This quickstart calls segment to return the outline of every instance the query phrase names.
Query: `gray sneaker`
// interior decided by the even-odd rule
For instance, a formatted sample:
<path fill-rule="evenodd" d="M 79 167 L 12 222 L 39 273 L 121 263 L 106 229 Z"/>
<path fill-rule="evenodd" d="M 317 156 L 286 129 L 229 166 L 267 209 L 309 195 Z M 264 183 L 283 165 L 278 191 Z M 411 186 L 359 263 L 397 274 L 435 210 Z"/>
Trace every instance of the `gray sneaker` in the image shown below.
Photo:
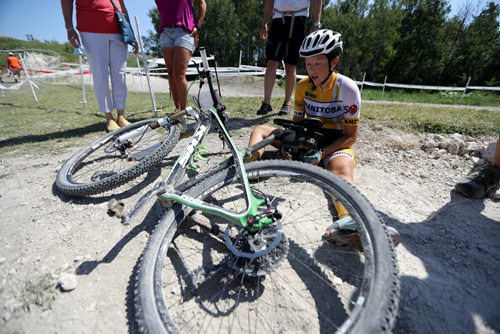
<path fill-rule="evenodd" d="M 476 199 L 493 196 L 499 187 L 500 175 L 500 168 L 489 165 L 480 170 L 470 174 L 460 181 L 455 185 L 455 189 L 463 195 L 467 197 Z"/>
<path fill-rule="evenodd" d="M 278 114 L 279 115 L 285 115 L 290 113 L 292 108 L 292 107 L 290 103 L 284 103 L 281 108 Z"/>

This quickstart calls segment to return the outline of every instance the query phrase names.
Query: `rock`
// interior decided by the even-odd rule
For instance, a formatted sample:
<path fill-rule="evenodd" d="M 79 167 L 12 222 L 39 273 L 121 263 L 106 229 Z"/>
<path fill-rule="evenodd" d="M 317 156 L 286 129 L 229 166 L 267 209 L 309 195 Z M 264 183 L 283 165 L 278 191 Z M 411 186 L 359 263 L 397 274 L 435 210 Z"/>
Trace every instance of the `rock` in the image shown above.
<path fill-rule="evenodd" d="M 61 290 L 66 292 L 71 291 L 75 289 L 77 285 L 77 279 L 75 275 L 67 273 L 64 273 L 60 275 L 58 280 L 57 285 Z"/>
<path fill-rule="evenodd" d="M 448 147 L 447 150 L 450 154 L 454 154 L 457 155 L 459 151 L 460 147 L 459 143 L 455 142 L 451 142 Z"/>
<path fill-rule="evenodd" d="M 448 149 L 449 145 L 450 147 L 451 141 L 452 140 L 443 139 L 445 140 L 443 140 L 439 142 L 439 146 L 437 146 L 441 149 Z"/>
<path fill-rule="evenodd" d="M 440 142 L 447 141 L 447 139 L 441 135 L 438 134 L 434 134 L 433 138 L 438 141 Z"/>
<path fill-rule="evenodd" d="M 472 162 L 475 164 L 480 163 L 478 162 L 482 160 L 482 159 L 472 156 L 474 157 L 471 157 Z"/>
<path fill-rule="evenodd" d="M 490 143 L 482 153 L 482 159 L 487 161 L 490 162 L 492 161 L 494 155 L 496 144 L 495 142 L 491 143 Z"/>

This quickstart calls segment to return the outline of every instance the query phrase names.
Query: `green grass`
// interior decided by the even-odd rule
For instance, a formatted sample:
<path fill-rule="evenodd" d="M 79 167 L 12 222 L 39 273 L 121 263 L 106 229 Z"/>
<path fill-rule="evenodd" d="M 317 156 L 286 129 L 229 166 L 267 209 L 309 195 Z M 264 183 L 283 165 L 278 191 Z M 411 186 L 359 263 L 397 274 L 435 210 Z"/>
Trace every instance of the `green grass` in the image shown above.
<path fill-rule="evenodd" d="M 3 96 L 0 96 L 0 153 L 24 154 L 37 152 L 52 154 L 60 154 L 68 149 L 80 146 L 104 134 L 104 117 L 98 113 L 93 90 L 87 85 L 88 106 L 84 109 L 80 102 L 82 98 L 80 86 L 60 85 L 45 83 L 37 92 L 40 102 L 36 103 L 27 84 L 17 91 L 5 91 Z M 362 108 L 362 124 L 381 125 L 397 128 L 412 132 L 459 133 L 476 136 L 485 135 L 496 135 L 500 126 L 500 112 L 495 111 L 454 108 L 392 104 L 373 104 L 365 103 Z M 260 107 L 261 97 L 247 98 L 223 97 L 232 120 L 243 119 L 249 127 L 259 123 L 271 123 L 276 113 L 264 117 L 257 117 L 254 112 Z M 152 117 L 149 93 L 129 92 L 127 103 L 127 116 L 131 121 L 135 121 Z M 156 94 L 157 108 L 169 112 L 173 110 L 173 102 L 167 94 Z M 281 98 L 273 98 L 272 103 L 277 106 L 282 104 Z"/>
<path fill-rule="evenodd" d="M 380 100 L 404 102 L 442 104 L 458 105 L 479 106 L 487 106 L 500 107 L 500 92 L 488 91 L 468 91 L 465 95 L 461 92 L 457 91 L 424 91 L 420 90 L 388 89 L 385 90 L 382 97 L 382 89 L 368 88 L 364 86 L 362 93 L 362 100 Z"/>

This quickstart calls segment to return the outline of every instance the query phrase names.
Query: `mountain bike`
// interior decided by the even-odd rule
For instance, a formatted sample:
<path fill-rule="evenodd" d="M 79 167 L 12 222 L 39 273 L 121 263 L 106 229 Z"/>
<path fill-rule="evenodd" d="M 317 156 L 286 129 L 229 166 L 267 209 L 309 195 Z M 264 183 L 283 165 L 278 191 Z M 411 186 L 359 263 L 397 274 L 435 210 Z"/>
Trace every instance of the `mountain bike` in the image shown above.
<path fill-rule="evenodd" d="M 172 167 L 167 177 L 138 202 L 124 220 L 127 224 L 143 202 L 157 197 L 161 205 L 158 222 L 139 261 L 135 285 L 135 316 L 140 331 L 150 333 L 248 332 L 285 333 L 289 332 L 356 333 L 390 332 L 396 316 L 399 299 L 399 283 L 398 268 L 392 243 L 381 220 L 369 202 L 355 188 L 335 175 L 318 167 L 292 160 L 266 160 L 249 163 L 243 162 L 252 152 L 273 142 L 274 135 L 251 147 L 241 150 L 237 148 L 225 125 L 226 113 L 220 95 L 213 87 L 205 50 L 201 48 L 202 63 L 201 78 L 208 81 L 209 92 L 195 99 L 199 111 L 194 134 Z M 323 241 L 321 237 L 326 228 L 338 218 L 332 200 L 339 200 L 346 208 L 357 225 L 362 252 Z M 186 179 L 186 168 L 209 132 L 217 133 L 230 152 L 229 158 Z"/>

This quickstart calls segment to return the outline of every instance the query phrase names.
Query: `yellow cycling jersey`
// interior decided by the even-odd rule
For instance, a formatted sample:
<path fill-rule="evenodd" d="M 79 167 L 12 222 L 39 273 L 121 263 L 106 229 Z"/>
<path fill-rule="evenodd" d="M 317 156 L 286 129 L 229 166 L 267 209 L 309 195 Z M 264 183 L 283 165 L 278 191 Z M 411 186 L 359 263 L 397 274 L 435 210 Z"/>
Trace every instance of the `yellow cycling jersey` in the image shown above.
<path fill-rule="evenodd" d="M 360 118 L 360 109 L 361 99 L 359 89 L 355 82 L 351 79 L 343 75 L 336 73 L 332 73 L 333 78 L 322 92 L 320 87 L 315 85 L 309 78 L 304 78 L 297 83 L 295 94 L 294 116 L 301 117 L 312 117 L 321 119 L 323 122 L 323 128 L 343 131 L 346 126 L 358 126 Z"/>

